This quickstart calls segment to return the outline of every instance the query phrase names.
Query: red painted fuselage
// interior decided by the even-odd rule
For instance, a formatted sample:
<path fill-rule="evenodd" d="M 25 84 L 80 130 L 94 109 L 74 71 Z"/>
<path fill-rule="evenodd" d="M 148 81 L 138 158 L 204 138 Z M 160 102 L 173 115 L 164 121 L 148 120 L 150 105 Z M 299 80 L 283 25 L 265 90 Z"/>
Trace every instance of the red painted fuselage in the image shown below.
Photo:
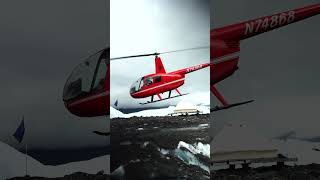
<path fill-rule="evenodd" d="M 230 105 L 217 90 L 214 85 L 218 83 L 226 78 L 230 76 L 238 69 L 238 65 L 240 52 L 240 43 L 241 41 L 259 34 L 267 32 L 307 18 L 311 17 L 320 13 L 320 4 L 313 5 L 272 15 L 259 18 L 235 24 L 211 30 L 210 33 L 210 60 L 212 64 L 210 68 L 210 84 L 212 93 L 218 98 L 222 105 L 226 106 Z"/>
<path fill-rule="evenodd" d="M 139 91 L 135 92 L 130 92 L 130 95 L 134 98 L 143 98 L 147 97 L 172 90 L 173 90 L 183 85 L 185 76 L 184 75 L 174 74 L 166 74 L 160 73 L 162 74 L 152 74 L 145 76 L 140 80 L 146 85 L 143 85 Z M 152 78 L 154 82 L 153 84 L 147 85 L 147 81 L 145 80 Z M 159 81 L 156 80 L 159 79 Z"/>
<path fill-rule="evenodd" d="M 166 73 L 165 69 L 159 56 L 155 56 L 155 63 L 156 73 L 147 75 L 139 79 L 131 86 L 130 91 L 130 95 L 134 98 L 144 98 L 149 97 L 154 95 L 158 95 L 158 97 L 160 93 L 169 92 L 167 91 L 175 90 L 184 84 L 185 76 L 185 74 L 187 74 L 207 67 L 210 66 L 210 63 L 207 63 L 194 66 L 182 69 L 168 73 Z"/>

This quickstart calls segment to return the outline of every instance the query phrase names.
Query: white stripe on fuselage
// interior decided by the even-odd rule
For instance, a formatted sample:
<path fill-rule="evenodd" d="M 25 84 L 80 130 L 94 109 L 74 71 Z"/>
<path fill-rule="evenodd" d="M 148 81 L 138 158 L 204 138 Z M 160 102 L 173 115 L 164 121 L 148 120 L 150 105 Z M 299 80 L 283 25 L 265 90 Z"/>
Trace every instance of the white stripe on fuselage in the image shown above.
<path fill-rule="evenodd" d="M 94 95 L 78 100 L 70 104 L 70 106 L 73 106 L 87 101 L 102 97 L 109 95 L 109 91 L 104 91 L 104 92 Z"/>
<path fill-rule="evenodd" d="M 136 94 L 148 91 L 158 88 L 164 86 L 178 82 L 182 81 L 186 78 L 181 78 L 183 79 L 180 79 L 170 82 L 163 84 L 150 88 L 140 91 L 139 91 L 135 93 L 133 93 L 133 95 L 137 95 Z"/>
<path fill-rule="evenodd" d="M 238 50 L 237 52 L 230 54 L 225 55 L 217 58 L 213 58 L 213 64 L 218 64 L 226 61 L 233 60 L 235 58 L 239 58 L 239 56 L 240 52 Z"/>

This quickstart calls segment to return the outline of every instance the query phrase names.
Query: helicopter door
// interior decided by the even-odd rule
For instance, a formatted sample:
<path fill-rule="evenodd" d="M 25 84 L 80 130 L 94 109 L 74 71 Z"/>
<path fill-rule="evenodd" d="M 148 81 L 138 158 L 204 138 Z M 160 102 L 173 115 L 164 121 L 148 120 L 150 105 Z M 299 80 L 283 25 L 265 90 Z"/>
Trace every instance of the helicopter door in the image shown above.
<path fill-rule="evenodd" d="M 144 77 L 142 77 L 140 81 L 140 82 L 139 86 L 138 91 L 143 87 L 145 83 L 144 82 Z"/>

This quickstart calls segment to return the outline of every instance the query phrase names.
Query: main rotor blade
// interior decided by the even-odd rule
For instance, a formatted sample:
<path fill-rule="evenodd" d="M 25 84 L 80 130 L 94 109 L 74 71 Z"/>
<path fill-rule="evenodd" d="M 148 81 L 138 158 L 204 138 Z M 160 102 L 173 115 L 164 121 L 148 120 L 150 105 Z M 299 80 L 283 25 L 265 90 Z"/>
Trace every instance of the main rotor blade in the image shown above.
<path fill-rule="evenodd" d="M 209 46 L 203 46 L 199 47 L 190 48 L 175 50 L 171 51 L 167 51 L 158 53 L 157 52 L 155 53 L 145 54 L 135 55 L 127 56 L 112 58 L 109 59 L 111 60 L 116 60 L 123 59 L 132 58 L 139 57 L 152 56 L 156 56 L 162 54 L 166 54 L 179 52 L 186 51 L 194 50 L 203 49 L 207 49 L 211 47 Z"/>
<path fill-rule="evenodd" d="M 189 48 L 176 50 L 163 52 L 159 53 L 160 54 L 164 54 L 173 53 L 187 51 L 194 50 L 203 49 L 207 49 L 211 47 L 209 46 L 201 46 L 199 47 Z"/>
<path fill-rule="evenodd" d="M 116 60 L 123 59 L 132 58 L 139 57 L 152 56 L 156 56 L 160 54 L 161 53 L 152 53 L 150 54 L 145 54 L 135 55 L 127 56 L 112 58 L 109 59 L 112 60 Z"/>

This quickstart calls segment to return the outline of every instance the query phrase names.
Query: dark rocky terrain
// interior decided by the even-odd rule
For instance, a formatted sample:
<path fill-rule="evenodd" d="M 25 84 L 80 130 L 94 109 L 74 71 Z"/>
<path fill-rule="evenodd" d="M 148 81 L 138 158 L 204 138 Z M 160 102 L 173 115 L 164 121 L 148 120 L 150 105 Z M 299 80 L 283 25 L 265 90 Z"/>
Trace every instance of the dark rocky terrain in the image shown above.
<path fill-rule="evenodd" d="M 226 170 L 220 170 L 215 172 L 211 172 L 211 179 L 218 180 L 319 180 L 320 178 L 320 165 L 318 164 L 309 164 L 311 165 L 289 166 L 285 166 L 281 168 L 277 167 L 278 166 L 266 167 L 262 167 L 254 169 L 250 169 L 244 170 L 246 169 Z"/>
<path fill-rule="evenodd" d="M 209 115 L 195 115 L 191 116 L 155 117 L 134 117 L 126 119 L 118 118 L 112 119 L 111 124 L 111 169 L 116 177 L 128 179 L 210 179 L 209 172 L 198 166 L 188 164 L 177 157 L 177 151 L 175 151 L 180 141 L 190 144 L 201 142 L 204 144 L 209 144 L 210 139 L 208 134 L 209 128 Z M 200 162 L 209 167 L 209 158 L 202 155 L 197 154 L 196 157 Z M 188 150 L 182 148 L 182 155 L 184 155 L 184 149 L 187 153 Z"/>
<path fill-rule="evenodd" d="M 26 177 L 17 177 L 9 180 L 44 180 L 48 179 L 53 180 L 98 180 L 121 179 L 191 179 L 195 180 L 202 179 L 227 180 L 320 180 L 320 165 L 316 164 L 293 166 L 286 166 L 280 167 L 274 166 L 251 169 L 221 170 L 208 172 L 199 166 L 188 164 L 177 157 L 176 153 L 177 144 L 181 141 L 191 144 L 196 142 L 209 143 L 210 139 L 208 135 L 209 127 L 205 125 L 209 123 L 209 115 L 196 115 L 194 116 L 158 117 L 147 118 L 135 117 L 127 119 L 113 119 L 111 123 L 111 142 L 112 146 L 111 155 L 111 161 L 112 175 L 107 175 L 102 172 L 95 174 L 86 174 L 80 172 L 58 178 Z M 196 158 L 205 165 L 209 165 L 210 159 L 201 155 L 196 155 Z M 160 153 L 163 149 L 167 153 Z"/>
<path fill-rule="evenodd" d="M 73 174 L 64 176 L 65 177 L 53 178 L 35 177 L 28 177 L 30 176 L 23 177 L 19 177 L 8 179 L 11 180 L 109 180 L 111 179 L 110 175 L 103 174 L 103 172 L 101 172 L 97 174 L 89 174 L 78 172 Z"/>
<path fill-rule="evenodd" d="M 229 170 L 220 170 L 215 172 L 211 172 L 211 179 L 218 180 L 320 180 L 320 164 L 311 164 L 309 165 L 291 166 L 287 166 L 280 168 L 280 169 L 274 166 L 272 167 L 263 167 L 254 169 L 250 169 L 244 170 L 245 169 Z M 101 180 L 120 179 L 114 172 L 115 179 L 108 175 L 100 174 L 92 175 L 78 172 L 71 175 L 69 175 L 59 178 L 28 177 L 16 177 L 9 180 Z M 167 166 L 162 167 L 158 167 L 161 168 L 160 174 L 166 172 L 167 177 L 163 176 L 162 178 L 152 178 L 155 179 L 201 179 L 201 177 L 193 176 L 187 176 L 188 172 L 184 177 L 176 178 L 176 174 L 175 171 L 179 170 L 179 167 L 174 167 L 178 169 L 173 169 L 173 167 Z M 136 174 L 135 171 L 141 172 L 141 170 L 151 170 L 154 168 L 151 163 L 142 164 L 130 165 L 135 167 L 134 168 L 130 167 L 127 168 L 127 174 Z M 136 179 L 142 178 L 138 175 Z M 199 175 L 199 172 L 195 172 L 195 174 Z M 207 179 L 204 175 L 203 179 Z M 191 168 L 186 170 L 192 170 Z"/>

